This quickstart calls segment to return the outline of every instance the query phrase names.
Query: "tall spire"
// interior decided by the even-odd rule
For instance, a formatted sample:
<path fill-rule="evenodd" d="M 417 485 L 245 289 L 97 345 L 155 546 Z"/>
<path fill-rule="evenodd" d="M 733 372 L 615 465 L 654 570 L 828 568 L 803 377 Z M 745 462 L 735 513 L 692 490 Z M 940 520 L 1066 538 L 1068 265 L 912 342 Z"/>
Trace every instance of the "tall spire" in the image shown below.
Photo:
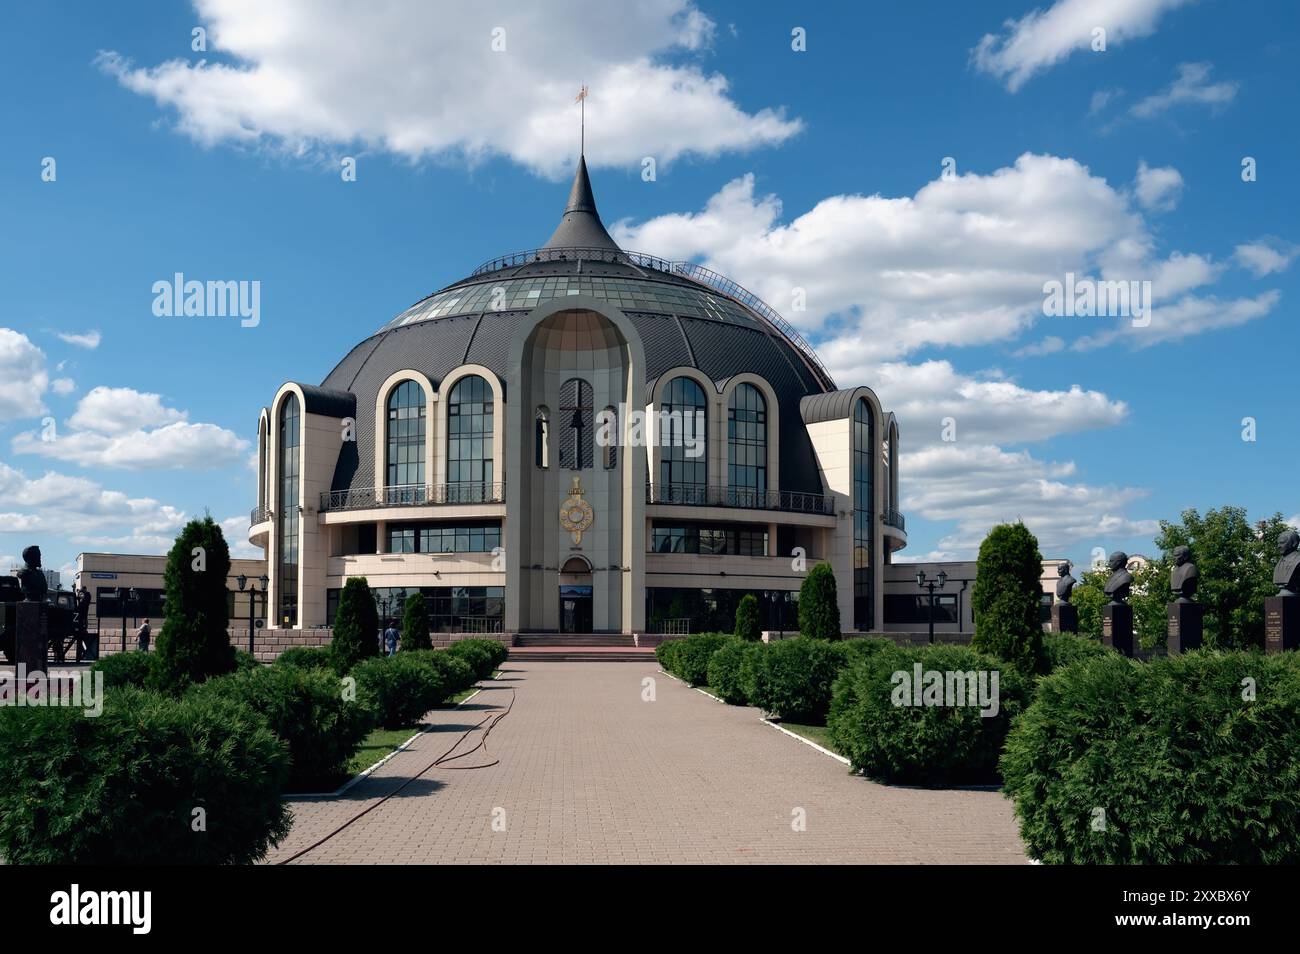
<path fill-rule="evenodd" d="M 580 155 L 579 161 L 565 210 L 561 221 L 544 247 L 548 249 L 568 247 L 619 250 L 618 245 L 607 232 L 599 216 L 584 157 Z"/>

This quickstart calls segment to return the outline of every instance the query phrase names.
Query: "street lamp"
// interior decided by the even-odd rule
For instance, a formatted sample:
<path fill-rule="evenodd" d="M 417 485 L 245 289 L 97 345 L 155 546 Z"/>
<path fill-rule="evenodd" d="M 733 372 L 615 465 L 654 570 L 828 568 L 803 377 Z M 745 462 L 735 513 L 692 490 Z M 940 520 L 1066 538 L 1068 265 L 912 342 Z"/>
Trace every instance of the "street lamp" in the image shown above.
<path fill-rule="evenodd" d="M 918 569 L 916 575 L 916 581 L 918 588 L 928 591 L 929 610 L 928 615 L 929 643 L 934 644 L 935 594 L 936 589 L 942 590 L 946 584 L 947 580 L 946 572 L 941 569 L 937 576 L 936 581 L 927 582 L 927 577 L 923 569 Z"/>
<path fill-rule="evenodd" d="M 254 619 L 257 588 L 255 581 L 249 589 L 249 614 L 248 619 L 249 629 L 248 634 L 250 655 L 255 653 Z M 240 592 L 244 592 L 249 579 L 242 572 L 237 576 L 236 581 Z M 263 575 L 262 579 L 265 587 L 268 578 Z"/>

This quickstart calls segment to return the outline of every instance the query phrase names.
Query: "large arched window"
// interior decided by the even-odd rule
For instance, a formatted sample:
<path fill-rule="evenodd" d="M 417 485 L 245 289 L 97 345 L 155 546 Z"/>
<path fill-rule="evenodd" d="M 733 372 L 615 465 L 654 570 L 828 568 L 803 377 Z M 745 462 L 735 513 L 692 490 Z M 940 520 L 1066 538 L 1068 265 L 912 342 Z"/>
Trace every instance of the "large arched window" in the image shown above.
<path fill-rule="evenodd" d="M 279 529 L 279 578 L 278 583 L 279 623 L 286 628 L 296 626 L 298 621 L 299 513 L 299 490 L 301 455 L 301 418 L 298 397 L 291 392 L 282 400 L 279 418 L 278 453 L 279 494 L 277 502 Z"/>
<path fill-rule="evenodd" d="M 748 383 L 742 383 L 733 390 L 729 404 L 728 433 L 728 482 L 730 495 L 735 506 L 765 506 L 767 483 L 767 412 L 766 401 L 758 388 Z"/>
<path fill-rule="evenodd" d="M 426 396 L 423 387 L 415 380 L 406 380 L 393 389 L 387 401 L 387 424 L 386 439 L 387 449 L 386 490 L 391 502 L 417 502 L 423 500 L 426 475 Z"/>
<path fill-rule="evenodd" d="M 461 379 L 452 388 L 448 403 L 447 468 L 447 498 L 449 502 L 480 502 L 493 499 L 494 463 L 493 433 L 494 425 L 494 402 L 492 388 L 481 376 L 473 375 Z"/>
<path fill-rule="evenodd" d="M 874 605 L 872 585 L 872 561 L 874 526 L 872 520 L 873 498 L 873 467 L 876 450 L 872 412 L 868 402 L 861 398 L 855 403 L 853 425 L 853 495 L 854 517 L 853 603 L 854 629 L 860 632 L 872 630 L 874 623 Z"/>
<path fill-rule="evenodd" d="M 271 451 L 267 433 L 268 421 L 264 417 L 259 421 L 258 434 L 258 508 L 262 511 L 267 510 L 269 491 L 268 480 Z"/>
<path fill-rule="evenodd" d="M 664 391 L 660 419 L 660 479 L 663 502 L 692 503 L 707 503 L 708 470 L 707 427 L 707 406 L 704 392 L 698 383 L 688 377 L 678 377 L 669 382 Z"/>
<path fill-rule="evenodd" d="M 570 379 L 561 386 L 559 417 L 560 468 L 576 471 L 593 467 L 593 392 L 590 384 L 580 379 Z"/>

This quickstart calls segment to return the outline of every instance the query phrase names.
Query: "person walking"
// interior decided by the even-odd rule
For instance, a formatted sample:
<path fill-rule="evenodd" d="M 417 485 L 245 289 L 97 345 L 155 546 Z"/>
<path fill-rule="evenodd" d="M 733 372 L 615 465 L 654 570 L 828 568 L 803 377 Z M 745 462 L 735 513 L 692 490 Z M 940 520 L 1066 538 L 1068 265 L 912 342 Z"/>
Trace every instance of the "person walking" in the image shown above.
<path fill-rule="evenodd" d="M 150 649 L 151 629 L 149 620 L 146 618 L 137 630 L 136 637 L 139 651 L 148 653 Z"/>
<path fill-rule="evenodd" d="M 394 656 L 396 652 L 399 639 L 399 633 L 393 621 L 389 620 L 383 634 L 384 646 L 387 656 Z"/>

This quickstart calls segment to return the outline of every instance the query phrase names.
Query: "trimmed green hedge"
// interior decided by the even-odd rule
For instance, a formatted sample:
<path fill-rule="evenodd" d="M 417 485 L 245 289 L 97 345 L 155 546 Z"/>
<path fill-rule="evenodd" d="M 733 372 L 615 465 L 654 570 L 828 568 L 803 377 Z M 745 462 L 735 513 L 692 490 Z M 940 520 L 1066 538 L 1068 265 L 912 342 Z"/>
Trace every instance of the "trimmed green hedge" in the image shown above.
<path fill-rule="evenodd" d="M 713 653 L 735 638 L 729 634 L 715 633 L 699 633 L 666 643 L 656 648 L 657 657 L 666 670 L 692 686 L 699 686 L 708 684 L 708 666 Z"/>
<path fill-rule="evenodd" d="M 749 702 L 777 719 L 818 724 L 824 719 L 830 704 L 832 686 L 847 657 L 842 643 L 800 636 L 768 644 L 758 659 L 754 687 L 747 694 Z"/>
<path fill-rule="evenodd" d="M 135 651 L 106 655 L 90 666 L 90 673 L 103 673 L 105 689 L 125 687 L 144 688 L 150 681 L 157 666 L 157 657 L 153 654 Z"/>
<path fill-rule="evenodd" d="M 299 669 L 323 669 L 338 671 L 339 660 L 330 647 L 313 647 L 299 646 L 283 651 L 275 660 L 273 665 Z"/>
<path fill-rule="evenodd" d="M 449 696 L 465 688 L 465 672 L 474 675 L 463 655 L 454 654 L 449 651 L 418 650 L 387 657 L 378 657 L 366 660 L 354 667 L 351 674 L 357 679 L 358 688 L 374 706 L 380 726 L 391 729 L 413 726 L 429 711 Z"/>
<path fill-rule="evenodd" d="M 289 666 L 269 666 L 211 679 L 192 691 L 198 696 L 224 698 L 245 704 L 265 718 L 273 731 L 288 744 L 292 760 L 289 785 L 292 790 L 307 791 L 334 784 L 347 774 L 347 765 L 375 724 L 375 713 L 362 701 L 350 701 L 345 698 L 342 681 L 331 671 L 320 669 L 300 669 Z"/>
<path fill-rule="evenodd" d="M 279 795 L 289 774 L 289 752 L 262 718 L 242 704 L 214 697 L 187 697 L 179 700 L 157 693 L 122 687 L 106 694 L 104 712 L 93 719 L 72 708 L 40 707 L 7 708 L 0 712 L 0 853 L 8 864 L 242 864 L 257 861 L 289 832 L 291 817 Z"/>
<path fill-rule="evenodd" d="M 442 651 L 464 659 L 469 663 L 478 679 L 489 679 L 495 671 L 508 655 L 508 647 L 496 640 L 471 638 L 454 641 L 447 649 Z"/>
<path fill-rule="evenodd" d="M 879 781 L 937 787 L 956 784 L 985 783 L 997 781 L 997 760 L 1012 719 L 1024 708 L 1032 691 L 1032 683 L 1008 665 L 968 647 L 937 644 L 916 648 L 889 646 L 866 651 L 836 679 L 827 723 L 833 746 L 851 761 L 853 768 Z M 920 705 L 911 704 L 914 666 L 919 663 L 923 673 L 940 672 L 948 684 L 948 673 L 989 673 L 984 687 L 992 691 L 992 673 L 997 672 L 996 712 L 985 716 L 980 706 L 954 692 L 951 697 L 928 698 L 923 691 Z"/>
<path fill-rule="evenodd" d="M 472 687 L 478 682 L 478 678 L 467 659 L 459 655 L 450 653 L 445 650 L 412 650 L 407 656 L 434 667 L 439 671 L 446 685 L 446 697 L 462 692 Z"/>
<path fill-rule="evenodd" d="M 1022 836 L 1032 856 L 1051 863 L 1120 864 L 1296 864 L 1300 859 L 1300 661 L 1293 652 L 1268 657 L 1257 653 L 1201 651 L 1139 663 L 1112 652 L 1079 662 L 1041 679 L 1034 704 L 1021 717 L 1008 737 L 1002 762 L 1006 793 L 1014 799 Z"/>
<path fill-rule="evenodd" d="M 1114 653 L 1114 651 L 1097 640 L 1071 633 L 1044 633 L 1042 637 L 1042 648 L 1048 673 L 1081 660 Z"/>
<path fill-rule="evenodd" d="M 742 669 L 747 658 L 762 653 L 766 648 L 764 643 L 738 640 L 734 640 L 725 643 L 714 652 L 707 665 L 707 678 L 709 687 L 715 691 L 724 702 L 733 705 L 748 705 L 748 694 L 742 674 Z"/>

